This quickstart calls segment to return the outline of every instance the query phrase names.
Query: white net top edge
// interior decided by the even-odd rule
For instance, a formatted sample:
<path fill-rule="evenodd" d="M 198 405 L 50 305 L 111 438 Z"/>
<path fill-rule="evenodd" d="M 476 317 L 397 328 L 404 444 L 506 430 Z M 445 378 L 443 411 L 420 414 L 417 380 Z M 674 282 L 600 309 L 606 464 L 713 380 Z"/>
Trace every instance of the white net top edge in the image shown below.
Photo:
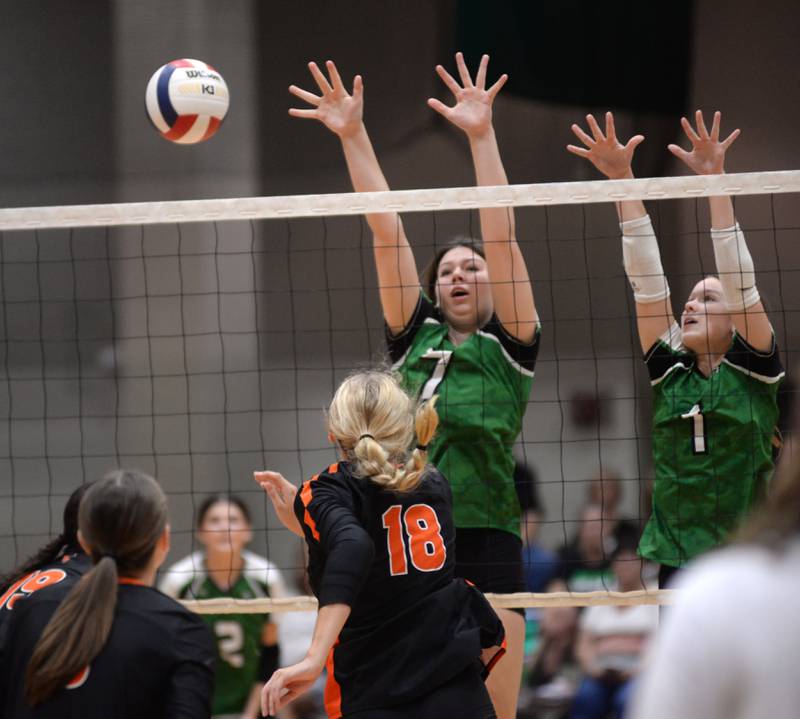
<path fill-rule="evenodd" d="M 613 202 L 626 200 L 671 199 L 705 197 L 719 195 L 755 195 L 800 192 L 800 170 L 715 175 L 549 183 L 483 187 L 440 188 L 360 193 L 348 193 L 195 200 L 15 208 L 0 209 L 0 231 L 81 227 L 162 224 L 355 215 L 384 212 L 417 212 L 498 207 L 545 206 Z"/>

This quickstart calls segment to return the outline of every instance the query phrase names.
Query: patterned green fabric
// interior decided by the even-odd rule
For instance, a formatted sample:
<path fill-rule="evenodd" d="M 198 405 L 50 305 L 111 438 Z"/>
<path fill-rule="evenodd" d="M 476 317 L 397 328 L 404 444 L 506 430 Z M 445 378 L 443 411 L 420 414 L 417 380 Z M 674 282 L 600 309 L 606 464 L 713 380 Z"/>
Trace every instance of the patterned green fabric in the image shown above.
<path fill-rule="evenodd" d="M 653 511 L 640 542 L 640 555 L 669 566 L 681 566 L 692 558 L 719 545 L 764 494 L 773 470 L 773 440 L 778 417 L 777 392 L 783 373 L 776 347 L 768 354 L 759 354 L 736 335 L 721 365 L 708 377 L 697 371 L 692 353 L 659 341 L 646 359 L 653 387 L 653 425 L 652 442 L 655 466 Z"/>
<path fill-rule="evenodd" d="M 449 341 L 447 325 L 429 316 L 407 333 L 415 332 L 405 353 L 395 364 L 410 391 L 418 394 L 435 371 L 437 359 L 424 357 L 429 350 L 442 350 L 451 352 L 443 379 L 436 389 L 439 399 L 436 407 L 440 417 L 439 429 L 429 448 L 429 459 L 449 481 L 453 490 L 455 524 L 457 528 L 494 528 L 520 535 L 520 507 L 513 480 L 514 459 L 512 449 L 520 430 L 532 383 L 539 332 L 531 346 L 525 347 L 506 335 L 495 320 L 457 347 Z M 516 348 L 525 356 L 516 362 L 508 351 Z"/>

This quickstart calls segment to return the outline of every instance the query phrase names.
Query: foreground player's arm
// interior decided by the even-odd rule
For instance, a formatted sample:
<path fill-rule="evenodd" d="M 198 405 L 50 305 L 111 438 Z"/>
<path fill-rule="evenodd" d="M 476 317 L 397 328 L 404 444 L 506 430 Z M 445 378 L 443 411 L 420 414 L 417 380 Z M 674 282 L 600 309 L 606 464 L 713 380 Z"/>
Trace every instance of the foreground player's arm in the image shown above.
<path fill-rule="evenodd" d="M 747 343 L 760 352 L 769 352 L 773 347 L 774 339 L 773 330 L 762 303 L 755 282 L 754 264 L 741 229 L 736 221 L 730 196 L 709 197 L 712 227 L 711 232 L 718 275 L 723 288 L 733 323 L 737 331 Z M 740 134 L 738 128 L 720 141 L 721 112 L 715 112 L 711 132 L 706 127 L 702 113 L 699 109 L 695 114 L 696 130 L 685 117 L 681 119 L 683 129 L 692 146 L 691 152 L 671 143 L 667 148 L 697 174 L 711 175 L 724 173 L 724 163 L 726 152 Z"/>
<path fill-rule="evenodd" d="M 495 312 L 499 321 L 510 335 L 523 343 L 528 344 L 534 340 L 538 320 L 531 283 L 525 261 L 516 239 L 513 208 L 480 208 L 481 231 L 490 278 Z M 483 55 L 474 83 L 460 52 L 455 55 L 462 86 L 440 64 L 435 69 L 456 100 L 455 107 L 449 107 L 436 99 L 429 99 L 427 104 L 467 134 L 478 186 L 508 185 L 508 181 L 501 158 L 492 122 L 492 103 L 509 76 L 503 74 L 489 89 L 485 87 L 489 55 Z"/>
<path fill-rule="evenodd" d="M 300 523 L 295 515 L 293 507 L 297 492 L 297 488 L 288 481 L 279 473 L 271 471 L 254 471 L 254 479 L 268 495 L 280 520 L 288 530 L 300 537 L 304 536 Z"/>
<path fill-rule="evenodd" d="M 310 647 L 305 658 L 297 664 L 278 670 L 265 685 L 261 694 L 261 704 L 263 715 L 274 715 L 284 706 L 308 690 L 321 674 L 328 656 L 350 614 L 350 606 L 343 604 L 333 604 L 320 608 L 318 615 Z"/>
<path fill-rule="evenodd" d="M 636 200 L 616 203 L 623 241 L 623 260 L 628 278 L 634 293 L 639 337 L 642 350 L 646 353 L 659 338 L 668 336 L 676 324 L 670 303 L 670 290 L 662 268 L 658 245 L 650 220 L 643 203 Z M 588 160 L 609 179 L 634 179 L 631 165 L 634 150 L 645 138 L 641 135 L 634 136 L 624 145 L 617 139 L 613 116 L 609 111 L 606 115 L 606 131 L 604 135 L 593 115 L 587 115 L 587 122 L 592 135 L 587 134 L 575 123 L 571 129 L 586 147 L 567 145 L 569 151 Z"/>
<path fill-rule="evenodd" d="M 295 117 L 319 120 L 340 139 L 353 187 L 356 192 L 388 191 L 389 187 L 381 169 L 363 122 L 363 82 L 361 76 L 355 76 L 351 95 L 347 92 L 334 63 L 329 60 L 326 65 L 330 78 L 330 82 L 315 63 L 311 62 L 308 66 L 321 94 L 317 95 L 293 85 L 288 89 L 292 94 L 311 105 L 312 109 L 290 109 L 290 114 Z M 419 298 L 420 287 L 415 260 L 399 215 L 395 212 L 365 215 L 373 234 L 373 245 L 384 317 L 393 334 L 399 334 L 410 321 Z"/>
<path fill-rule="evenodd" d="M 261 704 L 261 694 L 266 683 L 279 668 L 280 654 L 278 642 L 278 632 L 277 625 L 268 618 L 265 622 L 262 631 L 260 657 L 258 672 L 258 680 L 253 686 L 245 709 L 242 715 L 242 719 L 257 719 L 262 716 L 260 712 Z"/>

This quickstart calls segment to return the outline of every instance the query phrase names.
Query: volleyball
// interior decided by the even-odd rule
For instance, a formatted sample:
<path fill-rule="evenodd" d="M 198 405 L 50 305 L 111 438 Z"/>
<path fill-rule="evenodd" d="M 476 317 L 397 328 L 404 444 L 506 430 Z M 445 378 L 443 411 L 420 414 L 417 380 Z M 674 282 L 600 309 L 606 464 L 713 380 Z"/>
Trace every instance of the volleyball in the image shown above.
<path fill-rule="evenodd" d="M 227 86 L 220 73 L 207 63 L 192 59 L 178 59 L 165 64 L 154 73 L 147 84 L 145 101 L 148 117 L 161 136 L 170 141 L 180 144 L 194 144 L 207 140 L 217 132 L 227 112 L 229 105 L 229 94 Z"/>

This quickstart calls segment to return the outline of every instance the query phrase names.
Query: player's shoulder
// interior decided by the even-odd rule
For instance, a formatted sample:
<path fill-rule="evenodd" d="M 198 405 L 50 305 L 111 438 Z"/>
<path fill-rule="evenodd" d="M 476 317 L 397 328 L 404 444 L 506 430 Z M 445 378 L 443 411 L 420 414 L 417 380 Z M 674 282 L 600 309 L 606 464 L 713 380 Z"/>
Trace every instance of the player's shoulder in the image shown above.
<path fill-rule="evenodd" d="M 163 574 L 158 583 L 158 587 L 163 593 L 173 597 L 181 596 L 187 588 L 195 582 L 200 576 L 205 577 L 204 556 L 202 551 L 196 551 L 170 566 Z"/>
<path fill-rule="evenodd" d="M 284 592 L 284 581 L 281 571 L 275 563 L 262 556 L 247 550 L 245 550 L 241 553 L 244 560 L 244 574 L 248 581 L 256 582 L 267 587 L 269 591 L 269 595 L 273 597 L 282 596 Z"/>

